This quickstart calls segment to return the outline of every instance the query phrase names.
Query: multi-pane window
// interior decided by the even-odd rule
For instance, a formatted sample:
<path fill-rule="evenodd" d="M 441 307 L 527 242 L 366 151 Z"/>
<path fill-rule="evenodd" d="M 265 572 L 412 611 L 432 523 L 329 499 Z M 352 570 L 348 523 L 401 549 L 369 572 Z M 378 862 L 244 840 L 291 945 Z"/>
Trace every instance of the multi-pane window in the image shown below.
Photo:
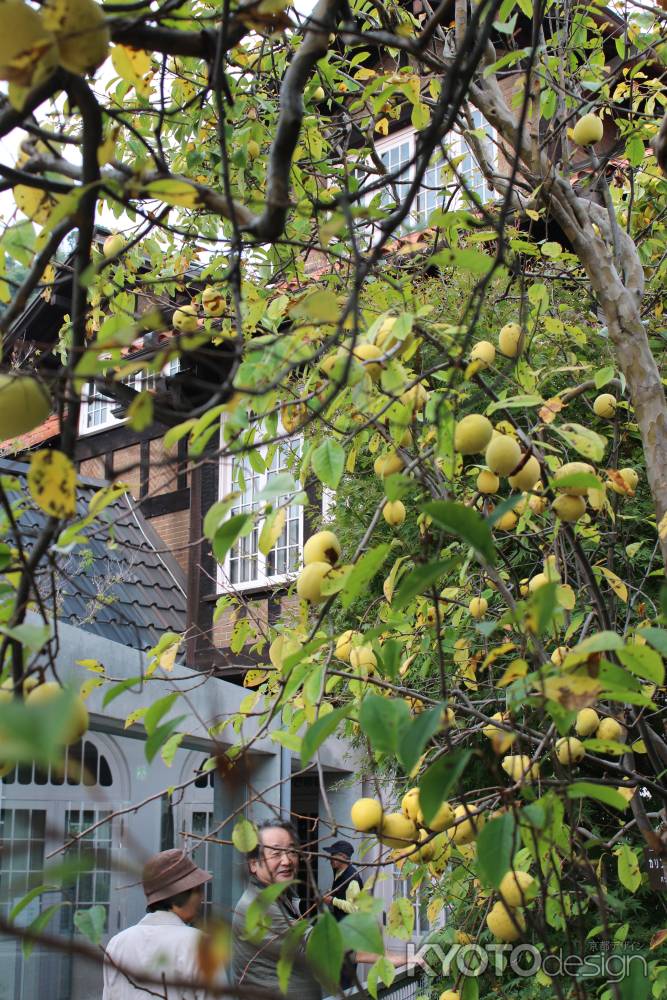
<path fill-rule="evenodd" d="M 192 811 L 191 826 L 191 832 L 196 835 L 197 839 L 193 838 L 192 859 L 199 867 L 208 872 L 212 872 L 212 850 L 217 846 L 206 840 L 198 838 L 204 838 L 213 832 L 215 825 L 213 811 L 202 809 L 196 809 Z M 213 879 L 205 884 L 205 896 L 203 910 L 204 916 L 210 911 L 212 903 Z"/>
<path fill-rule="evenodd" d="M 459 169 L 469 191 L 483 204 L 491 198 L 492 192 L 484 174 L 480 169 L 467 143 L 462 139 L 464 159 L 460 165 Z M 476 139 L 482 147 L 486 158 L 491 162 L 493 161 L 492 128 L 484 119 L 480 111 L 474 108 L 471 113 L 473 129 L 477 132 Z"/>
<path fill-rule="evenodd" d="M 111 425 L 118 421 L 113 415 L 113 409 L 118 405 L 116 401 L 103 394 L 96 388 L 95 383 L 89 381 L 82 399 L 82 430 L 88 431 Z"/>
<path fill-rule="evenodd" d="M 300 563 L 303 533 L 303 509 L 301 505 L 287 503 L 288 495 L 270 498 L 273 508 L 284 507 L 286 516 L 285 524 L 273 548 L 264 556 L 259 550 L 261 522 L 255 521 L 249 533 L 240 538 L 229 552 L 222 574 L 221 585 L 239 588 L 265 585 L 283 580 L 296 571 Z M 262 472 L 252 467 L 247 457 L 234 458 L 224 463 L 222 480 L 225 492 L 235 491 L 239 494 L 230 515 L 251 514 L 263 508 L 265 501 L 261 499 L 262 491 L 269 486 L 274 478 L 286 472 L 290 467 L 290 458 L 299 447 L 299 442 L 285 440 L 275 447 L 273 458 L 268 469 Z"/>
<path fill-rule="evenodd" d="M 64 759 L 62 763 L 47 765 L 45 769 L 32 762 L 25 762 L 20 764 L 0 780 L 5 785 L 17 784 L 27 786 L 32 784 L 60 786 L 65 785 L 110 787 L 113 782 L 110 766 L 104 753 L 100 752 L 95 744 L 89 740 L 81 740 L 66 748 Z"/>
<path fill-rule="evenodd" d="M 92 382 L 87 383 L 82 394 L 81 404 L 80 433 L 88 433 L 118 424 L 124 418 L 114 416 L 113 411 L 119 407 L 118 401 L 106 395 Z M 157 388 L 158 373 L 146 370 L 141 370 L 122 379 L 123 383 L 137 391 L 152 390 Z M 169 360 L 162 372 L 162 376 L 174 376 L 180 369 L 180 358 L 176 357 Z"/>
<path fill-rule="evenodd" d="M 22 808 L 5 808 L 0 811 L 0 842 L 3 846 L 0 852 L 0 912 L 6 918 L 13 907 L 32 887 L 34 876 L 43 870 L 46 829 L 46 811 L 42 809 Z M 30 923 L 40 912 L 41 901 L 37 900 L 34 904 L 30 904 L 18 917 L 18 923 L 25 925 Z"/>
<path fill-rule="evenodd" d="M 70 905 L 61 909 L 61 933 L 71 933 L 73 928 L 73 916 L 76 911 L 100 905 L 105 908 L 105 930 L 108 928 L 112 865 L 112 822 L 105 822 L 79 839 L 66 851 L 70 858 L 74 855 L 86 860 L 85 870 L 79 873 L 73 885 L 63 891 Z M 65 836 L 68 840 L 85 830 L 100 820 L 108 818 L 111 812 L 80 808 L 66 810 L 65 817 Z"/>
<path fill-rule="evenodd" d="M 404 232 L 413 227 L 426 225 L 434 211 L 446 207 L 457 208 L 467 197 L 465 191 L 448 165 L 442 149 L 435 150 L 432 160 L 424 174 L 420 188 L 411 207 L 410 214 L 399 232 Z M 389 175 L 380 193 L 380 206 L 387 207 L 398 204 L 407 196 L 410 184 L 414 178 L 417 132 L 405 130 L 376 143 L 377 152 Z M 456 167 L 459 175 L 464 181 L 472 199 L 483 203 L 491 197 L 492 192 L 470 148 L 470 138 L 460 131 L 452 131 L 445 142 L 448 160 L 459 161 Z M 472 114 L 472 127 L 476 133 L 484 132 L 484 139 L 478 133 L 474 138 L 483 144 L 488 161 L 494 163 L 493 131 L 476 109 Z M 368 170 L 360 173 L 363 186 L 369 189 L 363 200 L 368 205 L 377 195 L 378 175 L 370 170 L 370 164 Z"/>

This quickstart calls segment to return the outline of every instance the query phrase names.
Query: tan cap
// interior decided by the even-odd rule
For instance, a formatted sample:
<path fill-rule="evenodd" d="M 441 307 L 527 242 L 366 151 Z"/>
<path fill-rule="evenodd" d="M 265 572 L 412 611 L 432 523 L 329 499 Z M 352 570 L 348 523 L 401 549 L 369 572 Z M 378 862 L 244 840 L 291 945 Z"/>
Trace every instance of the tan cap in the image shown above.
<path fill-rule="evenodd" d="M 171 849 L 159 853 L 151 857 L 145 865 L 143 871 L 143 886 L 147 903 L 152 904 L 171 897 L 185 891 L 193 889 L 211 880 L 212 875 L 196 866 L 192 860 L 181 849 Z"/>

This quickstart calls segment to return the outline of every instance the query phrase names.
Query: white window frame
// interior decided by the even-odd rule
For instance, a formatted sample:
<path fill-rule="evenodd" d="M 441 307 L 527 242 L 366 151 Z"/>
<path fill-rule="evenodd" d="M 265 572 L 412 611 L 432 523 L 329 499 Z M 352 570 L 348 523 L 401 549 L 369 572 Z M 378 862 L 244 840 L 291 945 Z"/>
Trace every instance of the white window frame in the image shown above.
<path fill-rule="evenodd" d="M 217 567 L 217 587 L 219 593 L 236 593 L 258 591 L 292 583 L 296 578 L 298 570 L 287 573 L 268 575 L 266 571 L 267 558 L 257 549 L 257 574 L 254 579 L 233 583 L 231 580 L 230 565 L 235 546 L 226 555 L 225 562 Z M 234 456 L 224 454 L 225 448 L 221 426 L 221 452 L 218 499 L 222 499 L 239 488 L 233 481 L 233 466 Z M 298 505 L 298 517 L 299 533 L 298 546 L 300 557 L 303 550 L 304 540 L 304 505 Z M 300 447 L 303 443 L 302 435 L 296 434 L 285 439 L 281 443 Z M 259 476 L 258 493 L 266 484 L 270 470 Z M 256 524 L 257 538 L 261 531 L 262 519 Z"/>
<path fill-rule="evenodd" d="M 409 146 L 409 156 L 410 166 L 401 176 L 394 179 L 394 185 L 410 185 L 414 178 L 414 161 L 418 132 L 409 126 L 384 138 L 376 140 L 375 147 L 377 154 L 381 157 L 389 151 L 399 147 L 407 142 Z M 491 193 L 488 183 L 474 157 L 472 150 L 466 141 L 463 133 L 453 129 L 448 138 L 449 153 L 452 159 L 469 154 L 474 169 L 482 177 L 482 205 L 490 197 Z M 427 215 L 422 215 L 419 202 L 427 188 L 422 188 L 413 203 L 406 223 L 401 229 L 401 234 L 427 227 L 430 214 L 438 209 L 438 205 L 431 208 Z M 488 136 L 488 152 L 491 163 L 496 163 L 495 132 L 487 122 L 486 129 Z M 466 192 L 460 186 L 451 202 L 451 210 L 461 207 Z M 367 205 L 384 189 L 375 187 L 372 192 L 364 195 L 361 203 Z M 371 174 L 365 183 L 373 184 L 380 180 L 380 176 Z M 456 168 L 465 180 L 467 175 L 461 170 L 463 162 Z M 477 128 L 485 127 L 483 122 Z M 372 166 L 371 160 L 366 160 L 368 164 Z M 476 189 L 469 184 L 472 191 Z"/>
<path fill-rule="evenodd" d="M 112 410 L 119 405 L 115 400 L 110 399 L 103 421 L 92 426 L 88 426 L 90 390 L 91 381 L 87 381 L 82 391 L 79 424 L 79 432 L 81 436 L 97 433 L 125 422 L 126 418 L 113 416 Z M 138 391 L 142 389 L 143 370 L 136 372 L 122 380 L 124 384 Z M 165 376 L 174 376 L 180 368 L 180 358 L 172 358 L 163 368 L 161 374 Z M 157 379 L 157 374 L 151 371 L 150 375 L 151 387 L 154 387 Z M 174 368 L 174 362 L 178 362 L 178 367 Z"/>

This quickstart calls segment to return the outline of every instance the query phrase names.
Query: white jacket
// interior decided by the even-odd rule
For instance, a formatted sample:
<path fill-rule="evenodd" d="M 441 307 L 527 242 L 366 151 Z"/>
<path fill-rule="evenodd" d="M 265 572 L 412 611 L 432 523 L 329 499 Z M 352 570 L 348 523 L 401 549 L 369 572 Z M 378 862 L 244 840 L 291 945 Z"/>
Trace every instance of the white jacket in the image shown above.
<path fill-rule="evenodd" d="M 201 978 L 197 958 L 198 943 L 201 932 L 187 925 L 172 911 L 158 911 L 146 915 L 139 923 L 115 935 L 107 944 L 104 966 L 104 987 L 102 1000 L 151 1000 L 156 994 L 166 1000 L 210 1000 L 210 994 L 201 989 L 167 986 L 145 984 L 145 988 L 140 988 L 143 976 L 158 980 L 164 975 L 166 980 L 196 981 Z M 128 971 L 128 976 L 119 970 L 117 965 Z"/>

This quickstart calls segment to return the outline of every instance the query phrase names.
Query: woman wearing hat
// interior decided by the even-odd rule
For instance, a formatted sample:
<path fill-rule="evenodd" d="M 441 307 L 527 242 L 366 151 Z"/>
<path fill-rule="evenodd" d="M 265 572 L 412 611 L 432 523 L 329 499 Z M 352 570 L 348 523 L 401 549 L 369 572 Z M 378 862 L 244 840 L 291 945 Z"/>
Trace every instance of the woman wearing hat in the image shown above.
<path fill-rule="evenodd" d="M 114 936 L 107 945 L 104 966 L 104 983 L 103 1000 L 144 1000 L 155 993 L 162 995 L 162 981 L 167 985 L 168 996 L 178 996 L 179 1000 L 207 1000 L 205 989 L 195 985 L 202 979 L 197 956 L 202 933 L 190 925 L 200 911 L 204 896 L 204 885 L 213 877 L 201 869 L 181 850 L 171 849 L 151 857 L 144 868 L 142 881 L 147 905 L 147 914 L 135 925 Z M 168 986 L 180 984 L 173 992 Z"/>

